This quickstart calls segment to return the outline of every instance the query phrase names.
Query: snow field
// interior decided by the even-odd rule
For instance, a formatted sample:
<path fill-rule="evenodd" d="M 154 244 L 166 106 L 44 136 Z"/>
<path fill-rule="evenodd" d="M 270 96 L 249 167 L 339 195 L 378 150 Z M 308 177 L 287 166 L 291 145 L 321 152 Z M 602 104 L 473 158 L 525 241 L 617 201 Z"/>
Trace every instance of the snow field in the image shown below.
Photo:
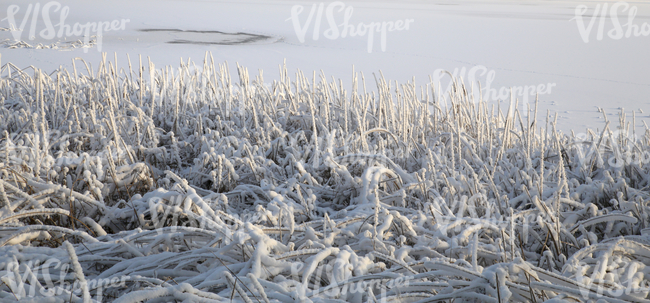
<path fill-rule="evenodd" d="M 322 74 L 291 73 L 280 65 L 280 81 L 265 83 L 262 74 L 251 78 L 246 68 L 237 66 L 238 80 L 232 79 L 227 64 L 217 64 L 209 53 L 200 67 L 185 61 L 177 68 L 157 68 L 142 58 L 128 70 L 117 70 L 105 55 L 97 67 L 77 59 L 72 70 L 60 69 L 48 75 L 33 67 L 22 70 L 8 62 L 0 70 L 0 262 L 0 299 L 13 300 L 152 302 L 291 302 L 439 302 L 556 302 L 597 300 L 646 302 L 650 256 L 648 193 L 650 164 L 637 156 L 650 151 L 650 132 L 627 136 L 630 124 L 622 113 L 618 122 L 608 121 L 603 131 L 567 136 L 556 131 L 556 118 L 537 112 L 537 106 L 500 108 L 498 104 L 470 98 L 470 90 L 457 78 L 444 103 L 437 86 L 390 82 L 381 75 L 354 73 L 352 91 L 344 91 L 342 82 Z"/>

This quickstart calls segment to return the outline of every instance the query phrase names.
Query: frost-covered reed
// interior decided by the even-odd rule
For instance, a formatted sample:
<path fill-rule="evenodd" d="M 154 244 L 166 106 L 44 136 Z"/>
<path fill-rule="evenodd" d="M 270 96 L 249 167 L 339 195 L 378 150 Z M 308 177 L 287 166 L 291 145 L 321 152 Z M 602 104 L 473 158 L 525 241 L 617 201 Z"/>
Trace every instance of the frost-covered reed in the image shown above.
<path fill-rule="evenodd" d="M 537 105 L 520 109 L 515 101 L 507 107 L 472 98 L 472 89 L 456 78 L 450 95 L 441 97 L 435 82 L 419 87 L 413 82 L 398 84 L 378 75 L 368 78 L 359 72 L 353 75 L 352 92 L 322 73 L 307 76 L 298 70 L 293 78 L 285 66 L 280 66 L 280 80 L 267 83 L 261 74 L 252 79 L 246 69 L 237 65 L 238 81 L 231 78 L 227 64 L 216 64 L 209 54 L 200 68 L 190 61 L 157 70 L 152 62 L 142 62 L 123 70 L 105 56 L 97 67 L 77 59 L 72 70 L 61 69 L 47 75 L 35 67 L 22 70 L 8 62 L 0 70 L 0 267 L 2 300 L 48 297 L 61 301 L 165 302 L 169 301 L 318 302 L 368 301 L 431 302 L 583 301 L 601 298 L 612 302 L 645 301 L 648 294 L 650 173 L 648 131 L 641 137 L 619 135 L 630 127 L 622 113 L 617 130 L 610 130 L 611 120 L 602 131 L 577 135 L 562 135 L 549 114 L 538 120 Z"/>

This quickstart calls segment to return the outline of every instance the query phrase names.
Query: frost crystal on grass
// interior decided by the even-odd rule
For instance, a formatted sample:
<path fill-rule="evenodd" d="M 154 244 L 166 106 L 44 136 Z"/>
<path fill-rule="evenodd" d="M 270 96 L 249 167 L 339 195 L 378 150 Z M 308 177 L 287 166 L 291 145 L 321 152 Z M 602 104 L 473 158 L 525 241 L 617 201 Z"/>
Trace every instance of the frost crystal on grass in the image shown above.
<path fill-rule="evenodd" d="M 233 82 L 226 64 L 216 65 L 209 55 L 200 70 L 189 64 L 155 70 L 153 63 L 124 72 L 104 57 L 96 70 L 82 61 L 83 70 L 58 70 L 48 75 L 33 67 L 23 70 L 9 63 L 0 68 L 0 267 L 2 301 L 17 299 L 92 302 L 164 302 L 178 300 L 192 302 L 361 302 L 385 300 L 395 302 L 543 302 L 602 300 L 616 302 L 647 301 L 650 264 L 649 211 L 650 161 L 640 156 L 650 152 L 650 132 L 628 138 L 624 113 L 613 136 L 608 121 L 603 131 L 574 135 L 559 134 L 553 125 L 538 127 L 537 111 L 520 111 L 514 101 L 508 108 L 470 98 L 460 79 L 443 102 L 434 83 L 419 91 L 415 83 L 399 84 L 375 77 L 377 91 L 357 91 L 359 75 L 355 74 L 351 94 L 338 81 L 329 82 L 323 73 L 310 79 L 299 71 L 292 80 L 285 66 L 280 68 L 281 80 L 266 84 L 260 75 L 252 82 L 245 68 L 238 66 L 239 82 Z"/>

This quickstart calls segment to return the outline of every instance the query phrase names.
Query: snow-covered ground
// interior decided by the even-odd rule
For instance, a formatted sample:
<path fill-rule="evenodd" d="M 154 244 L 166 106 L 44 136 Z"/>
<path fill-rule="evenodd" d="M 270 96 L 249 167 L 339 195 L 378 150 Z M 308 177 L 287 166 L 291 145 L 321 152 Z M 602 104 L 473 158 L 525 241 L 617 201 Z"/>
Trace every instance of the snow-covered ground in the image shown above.
<path fill-rule="evenodd" d="M 524 302 L 648 302 L 650 287 L 650 131 L 646 128 L 650 92 L 648 4 L 638 3 L 523 1 L 284 2 L 148 1 L 63 1 L 23 3 L 1 2 L 8 14 L 0 27 L 23 27 L 23 32 L 1 31 L 0 127 L 0 301 L 53 302 Z M 61 12 L 72 32 L 82 24 L 101 24 L 105 35 L 84 41 L 82 37 L 55 38 Z M 617 38 L 615 15 L 624 24 L 628 11 L 637 12 L 632 22 L 642 33 L 641 37 Z M 367 28 L 377 29 L 374 35 L 349 35 Z M 330 27 L 348 19 L 349 27 Z"/>

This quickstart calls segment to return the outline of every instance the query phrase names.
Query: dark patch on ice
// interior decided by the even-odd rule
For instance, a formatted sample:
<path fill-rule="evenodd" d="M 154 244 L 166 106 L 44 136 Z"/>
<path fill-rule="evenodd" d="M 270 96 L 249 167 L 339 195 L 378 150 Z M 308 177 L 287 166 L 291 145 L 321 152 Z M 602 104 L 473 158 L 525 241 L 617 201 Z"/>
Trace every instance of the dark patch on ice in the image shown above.
<path fill-rule="evenodd" d="M 142 29 L 141 32 L 150 32 L 167 33 L 175 39 L 167 42 L 173 44 L 188 44 L 211 45 L 232 45 L 251 44 L 266 41 L 273 43 L 278 38 L 259 34 L 239 32 L 234 33 L 206 30 L 207 31 L 195 30 L 165 29 Z"/>

